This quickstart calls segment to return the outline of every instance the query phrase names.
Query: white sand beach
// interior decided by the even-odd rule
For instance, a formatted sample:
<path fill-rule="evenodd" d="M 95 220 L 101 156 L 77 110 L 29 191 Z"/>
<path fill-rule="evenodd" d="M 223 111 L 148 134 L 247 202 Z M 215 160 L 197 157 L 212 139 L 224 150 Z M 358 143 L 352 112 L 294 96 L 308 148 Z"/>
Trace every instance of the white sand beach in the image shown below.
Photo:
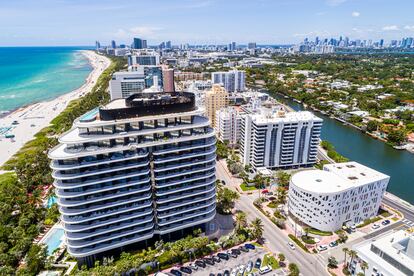
<path fill-rule="evenodd" d="M 107 68 L 108 68 L 111 62 L 107 57 L 100 55 L 92 51 L 81 51 L 88 59 L 93 68 L 86 81 L 81 87 L 73 91 L 63 95 L 55 99 L 48 101 L 36 103 L 17 110 L 0 119 L 0 167 L 11 157 L 27 142 L 33 139 L 34 135 L 42 129 L 50 124 L 51 120 L 54 118 L 64 110 L 70 101 L 81 97 L 87 93 L 92 89 L 101 73 Z M 13 128 L 6 133 L 15 135 L 15 138 L 5 138 L 3 133 L 6 127 L 11 127 Z M 12 124 L 15 120 L 19 124 Z"/>

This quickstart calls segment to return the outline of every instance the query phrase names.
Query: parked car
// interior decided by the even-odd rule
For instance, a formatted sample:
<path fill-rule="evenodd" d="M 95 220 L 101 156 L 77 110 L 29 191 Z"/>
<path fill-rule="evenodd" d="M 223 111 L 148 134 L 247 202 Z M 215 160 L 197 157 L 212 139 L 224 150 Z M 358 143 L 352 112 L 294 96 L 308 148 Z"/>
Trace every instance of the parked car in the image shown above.
<path fill-rule="evenodd" d="M 248 252 L 249 250 L 244 246 L 240 246 L 238 249 L 243 252 Z"/>
<path fill-rule="evenodd" d="M 260 274 L 264 274 L 268 273 L 272 271 L 272 268 L 268 266 L 264 266 L 260 268 L 259 267 L 259 272 Z"/>
<path fill-rule="evenodd" d="M 255 246 L 253 244 L 247 243 L 245 245 L 246 248 L 253 250 L 255 249 Z"/>
<path fill-rule="evenodd" d="M 288 242 L 288 246 L 289 246 L 291 250 L 295 250 L 295 246 L 292 242 Z"/>
<path fill-rule="evenodd" d="M 229 260 L 229 254 L 225 253 L 218 253 L 217 256 L 221 259 L 225 260 Z"/>
<path fill-rule="evenodd" d="M 231 257 L 236 258 L 238 257 L 238 254 L 234 253 L 236 252 L 230 251 L 228 253 Z"/>
<path fill-rule="evenodd" d="M 231 272 L 231 276 L 237 276 L 238 272 L 237 268 L 234 268 Z"/>
<path fill-rule="evenodd" d="M 214 260 L 211 258 L 210 258 L 207 257 L 203 259 L 204 262 L 209 265 L 214 265 Z"/>
<path fill-rule="evenodd" d="M 182 274 L 179 270 L 173 269 L 172 270 L 171 268 L 170 273 L 176 276 L 182 276 Z"/>
<path fill-rule="evenodd" d="M 241 251 L 238 249 L 231 249 L 231 252 L 236 254 L 239 255 L 241 254 Z"/>
<path fill-rule="evenodd" d="M 217 276 L 223 276 L 223 274 L 221 273 L 217 273 Z"/>
<path fill-rule="evenodd" d="M 209 276 L 215 276 L 215 274 L 214 273 L 210 273 Z"/>
<path fill-rule="evenodd" d="M 357 226 L 353 225 L 350 227 L 351 231 L 352 232 L 356 232 L 356 227 Z"/>
<path fill-rule="evenodd" d="M 244 265 L 240 265 L 239 268 L 239 274 L 244 275 L 245 269 L 246 269 Z"/>
<path fill-rule="evenodd" d="M 330 247 L 334 247 L 338 245 L 337 241 L 333 241 L 330 243 L 329 244 Z"/>
<path fill-rule="evenodd" d="M 253 268 L 253 262 L 251 261 L 249 261 L 247 265 L 246 270 L 247 272 L 251 272 Z"/>
<path fill-rule="evenodd" d="M 371 228 L 375 230 L 376 229 L 380 228 L 380 225 L 376 223 L 374 223 Z"/>
<path fill-rule="evenodd" d="M 221 262 L 221 259 L 217 256 L 213 256 L 211 257 L 214 261 L 215 262 Z"/>
<path fill-rule="evenodd" d="M 263 261 L 259 258 L 258 257 L 255 263 L 255 267 L 254 265 L 255 268 L 260 268 L 262 262 Z"/>
<path fill-rule="evenodd" d="M 188 266 L 193 270 L 198 270 L 198 266 L 194 263 L 192 263 Z"/>
<path fill-rule="evenodd" d="M 229 270 L 225 270 L 223 274 L 223 276 L 230 276 L 230 271 Z"/>
<path fill-rule="evenodd" d="M 325 245 L 318 245 L 317 248 L 318 251 L 321 252 L 326 250 L 329 248 Z"/>
<path fill-rule="evenodd" d="M 390 220 L 384 220 L 382 223 L 382 225 L 386 225 L 390 224 Z"/>
<path fill-rule="evenodd" d="M 195 263 L 198 267 L 205 268 L 206 266 L 205 262 L 201 260 L 197 260 L 196 262 L 195 260 Z"/>
<path fill-rule="evenodd" d="M 192 272 L 191 268 L 185 266 L 181 266 L 183 267 L 180 267 L 180 271 L 186 273 L 187 274 L 191 274 Z"/>

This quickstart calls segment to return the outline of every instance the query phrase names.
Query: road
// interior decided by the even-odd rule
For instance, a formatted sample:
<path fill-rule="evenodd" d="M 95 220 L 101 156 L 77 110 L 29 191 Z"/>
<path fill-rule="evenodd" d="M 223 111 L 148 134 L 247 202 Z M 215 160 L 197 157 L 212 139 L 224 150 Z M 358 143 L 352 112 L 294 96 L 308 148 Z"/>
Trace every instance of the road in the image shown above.
<path fill-rule="evenodd" d="M 296 250 L 291 250 L 287 244 L 289 238 L 275 225 L 264 215 L 254 207 L 253 202 L 255 198 L 257 198 L 258 194 L 251 195 L 241 195 L 236 204 L 236 209 L 240 210 L 246 213 L 248 220 L 252 220 L 258 216 L 262 221 L 264 226 L 264 232 L 265 246 L 273 252 L 282 252 L 286 257 L 288 261 L 298 264 L 301 273 L 306 276 L 318 275 L 329 275 L 326 269 L 326 265 L 324 262 L 322 257 L 318 255 L 306 253 L 297 247 Z M 229 188 L 235 188 L 231 185 L 233 182 L 232 178 L 228 173 L 226 169 L 218 161 L 216 168 L 216 174 L 218 179 L 224 180 Z"/>

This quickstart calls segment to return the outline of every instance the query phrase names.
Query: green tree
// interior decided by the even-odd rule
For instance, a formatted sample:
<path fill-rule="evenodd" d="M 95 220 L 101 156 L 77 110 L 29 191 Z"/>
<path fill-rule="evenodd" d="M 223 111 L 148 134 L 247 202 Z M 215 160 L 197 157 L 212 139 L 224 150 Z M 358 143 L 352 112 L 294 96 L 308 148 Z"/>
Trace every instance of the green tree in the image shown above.
<path fill-rule="evenodd" d="M 283 263 L 286 259 L 284 254 L 283 253 L 279 253 L 278 256 L 279 262 L 282 262 Z"/>
<path fill-rule="evenodd" d="M 393 129 L 388 133 L 387 138 L 389 143 L 399 145 L 405 141 L 405 133 L 403 130 L 399 129 Z"/>
<path fill-rule="evenodd" d="M 328 258 L 328 267 L 331 268 L 337 268 L 338 266 L 338 262 L 335 257 L 332 256 Z"/>
<path fill-rule="evenodd" d="M 299 276 L 300 271 L 299 270 L 298 266 L 294 263 L 290 263 L 288 267 L 289 271 L 289 274 L 287 275 L 292 276 Z"/>
<path fill-rule="evenodd" d="M 234 208 L 235 202 L 239 197 L 239 194 L 236 192 L 224 187 L 225 188 L 217 189 L 217 211 L 221 214 L 230 214 L 232 209 Z"/>
<path fill-rule="evenodd" d="M 379 125 L 378 121 L 374 120 L 370 120 L 369 122 L 368 120 L 367 127 L 367 131 L 369 132 L 373 132 L 377 130 L 378 129 L 378 125 Z"/>
<path fill-rule="evenodd" d="M 261 219 L 259 218 L 255 218 L 251 223 L 251 230 L 252 236 L 254 239 L 261 240 L 263 236 L 264 228 L 264 226 Z"/>
<path fill-rule="evenodd" d="M 368 263 L 364 261 L 363 260 L 360 264 L 361 269 L 363 270 L 363 274 L 365 275 L 365 272 L 369 267 Z"/>
<path fill-rule="evenodd" d="M 34 275 L 40 272 L 40 270 L 44 268 L 45 262 L 47 257 L 47 253 L 46 248 L 36 244 L 33 244 L 30 248 L 27 254 L 26 260 L 27 264 L 27 269 L 30 273 Z"/>
<path fill-rule="evenodd" d="M 235 220 L 235 229 L 238 234 L 240 231 L 245 229 L 247 225 L 247 218 L 245 213 L 241 211 L 239 211 L 236 213 Z"/>
<path fill-rule="evenodd" d="M 345 266 L 347 266 L 347 256 L 350 251 L 349 248 L 345 247 L 343 248 L 342 249 L 343 253 L 344 251 L 344 258 Z"/>

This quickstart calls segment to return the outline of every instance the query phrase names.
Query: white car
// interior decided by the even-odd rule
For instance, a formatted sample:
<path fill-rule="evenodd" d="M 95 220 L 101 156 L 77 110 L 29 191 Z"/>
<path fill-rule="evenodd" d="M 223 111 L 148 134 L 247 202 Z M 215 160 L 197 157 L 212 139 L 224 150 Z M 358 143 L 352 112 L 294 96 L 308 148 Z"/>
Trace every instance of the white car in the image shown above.
<path fill-rule="evenodd" d="M 380 225 L 376 223 L 375 222 L 371 228 L 375 230 L 376 229 L 380 228 Z"/>
<path fill-rule="evenodd" d="M 239 267 L 239 271 L 238 271 L 242 276 L 244 274 L 245 270 L 245 266 L 244 265 L 240 265 Z"/>
<path fill-rule="evenodd" d="M 289 246 L 291 250 L 295 250 L 295 246 L 292 242 L 288 242 L 288 246 Z"/>
<path fill-rule="evenodd" d="M 196 264 L 192 263 L 188 266 L 193 270 L 198 270 L 198 266 Z"/>
<path fill-rule="evenodd" d="M 238 272 L 237 268 L 234 268 L 231 272 L 231 276 L 237 276 Z"/>
<path fill-rule="evenodd" d="M 326 250 L 329 248 L 325 245 L 318 245 L 317 248 L 318 251 L 321 252 Z"/>

